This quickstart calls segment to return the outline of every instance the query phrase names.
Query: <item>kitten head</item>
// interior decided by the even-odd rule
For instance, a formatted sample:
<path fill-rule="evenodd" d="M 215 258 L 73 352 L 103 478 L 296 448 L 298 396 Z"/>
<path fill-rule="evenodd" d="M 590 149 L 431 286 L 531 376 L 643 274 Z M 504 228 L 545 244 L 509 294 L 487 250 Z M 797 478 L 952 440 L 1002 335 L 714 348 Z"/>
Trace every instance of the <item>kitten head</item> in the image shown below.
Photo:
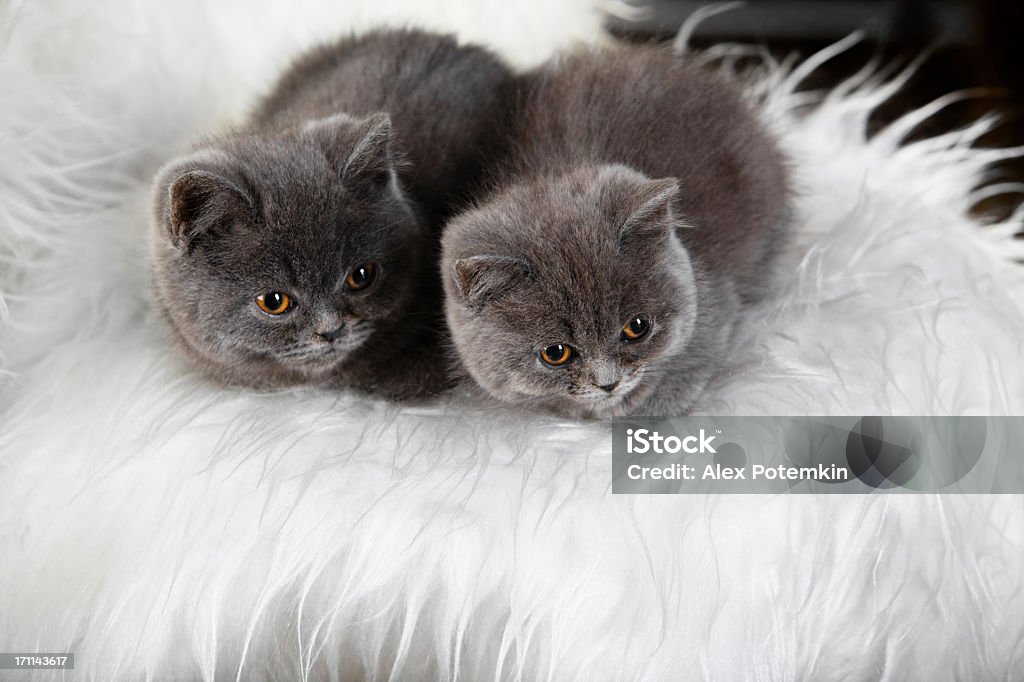
<path fill-rule="evenodd" d="M 653 180 L 625 166 L 583 167 L 557 178 L 546 177 L 511 187 L 484 205 L 459 216 L 445 231 L 443 255 L 443 274 L 449 323 L 461 363 L 478 384 L 498 399 L 539 405 L 580 416 L 611 416 L 625 413 L 642 402 L 659 380 L 664 364 L 685 349 L 693 333 L 696 314 L 696 287 L 689 255 L 674 233 L 679 224 L 672 206 L 680 188 L 674 179 Z"/>
<path fill-rule="evenodd" d="M 340 114 L 286 132 L 241 134 L 224 139 L 164 167 L 156 179 L 155 193 L 157 300 L 191 352 L 223 380 L 252 385 L 274 385 L 324 380 L 344 361 L 382 353 L 369 342 L 375 331 L 402 315 L 415 290 L 427 239 L 401 189 L 396 171 L 389 116 L 379 114 L 360 121 Z"/>

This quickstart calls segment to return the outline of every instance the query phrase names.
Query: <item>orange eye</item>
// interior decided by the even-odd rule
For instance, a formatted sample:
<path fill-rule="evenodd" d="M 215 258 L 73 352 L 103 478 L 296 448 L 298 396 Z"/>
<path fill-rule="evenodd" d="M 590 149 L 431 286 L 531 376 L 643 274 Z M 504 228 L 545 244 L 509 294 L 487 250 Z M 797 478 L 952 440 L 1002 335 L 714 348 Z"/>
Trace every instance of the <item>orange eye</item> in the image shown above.
<path fill-rule="evenodd" d="M 555 344 L 546 348 L 540 352 L 541 359 L 547 364 L 551 366 L 561 366 L 568 362 L 574 355 L 574 351 L 570 346 L 563 344 Z"/>
<path fill-rule="evenodd" d="M 377 272 L 377 268 L 375 264 L 371 262 L 367 262 L 357 266 L 347 276 L 345 280 L 346 288 L 351 291 L 356 291 L 364 289 L 368 287 L 374 282 Z"/>
<path fill-rule="evenodd" d="M 256 304 L 262 311 L 270 315 L 275 316 L 281 315 L 288 311 L 292 306 L 291 298 L 286 294 L 281 292 L 272 291 L 261 294 L 256 297 Z"/>
<path fill-rule="evenodd" d="M 630 320 L 623 328 L 620 335 L 621 340 L 629 342 L 639 340 L 648 334 L 652 326 L 650 318 L 643 315 L 638 315 Z"/>

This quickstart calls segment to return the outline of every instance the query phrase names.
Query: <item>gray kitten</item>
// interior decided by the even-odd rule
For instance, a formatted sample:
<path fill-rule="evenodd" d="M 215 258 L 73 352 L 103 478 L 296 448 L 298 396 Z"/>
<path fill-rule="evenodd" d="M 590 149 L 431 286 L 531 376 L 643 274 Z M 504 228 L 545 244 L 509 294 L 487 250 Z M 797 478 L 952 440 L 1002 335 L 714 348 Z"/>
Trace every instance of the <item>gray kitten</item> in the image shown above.
<path fill-rule="evenodd" d="M 381 31 L 312 50 L 290 67 L 244 128 L 200 145 L 196 151 L 163 167 L 155 180 L 156 300 L 189 357 L 211 376 L 228 383 L 260 387 L 332 382 L 404 397 L 436 393 L 447 385 L 441 292 L 436 263 L 440 227 L 476 186 L 486 151 L 496 150 L 512 75 L 496 57 L 481 48 L 458 46 L 452 38 L 416 31 Z"/>
<path fill-rule="evenodd" d="M 680 414 L 689 410 L 713 375 L 722 367 L 739 310 L 763 295 L 770 281 L 772 260 L 784 238 L 789 192 L 787 172 L 780 151 L 732 83 L 696 64 L 683 62 L 666 50 L 644 47 L 618 51 L 585 51 L 568 55 L 523 76 L 520 116 L 512 129 L 513 157 L 499 170 L 496 188 L 473 209 L 455 218 L 444 233 L 442 266 L 448 320 L 460 363 L 476 383 L 499 400 L 539 406 L 573 416 L 605 417 L 629 414 Z"/>

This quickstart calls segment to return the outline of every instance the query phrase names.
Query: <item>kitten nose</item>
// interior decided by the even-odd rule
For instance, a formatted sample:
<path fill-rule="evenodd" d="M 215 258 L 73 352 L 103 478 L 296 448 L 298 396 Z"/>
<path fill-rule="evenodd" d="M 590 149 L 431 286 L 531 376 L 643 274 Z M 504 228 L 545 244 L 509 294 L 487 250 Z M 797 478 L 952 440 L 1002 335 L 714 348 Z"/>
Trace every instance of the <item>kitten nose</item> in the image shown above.
<path fill-rule="evenodd" d="M 604 391 L 610 393 L 618 386 L 622 377 L 620 369 L 612 362 L 605 360 L 597 359 L 592 366 L 592 376 L 593 384 Z"/>
<path fill-rule="evenodd" d="M 342 325 L 333 330 L 324 332 L 317 332 L 319 336 L 320 336 L 327 341 L 332 342 L 336 339 L 341 336 L 345 329 L 345 325 L 343 323 Z"/>

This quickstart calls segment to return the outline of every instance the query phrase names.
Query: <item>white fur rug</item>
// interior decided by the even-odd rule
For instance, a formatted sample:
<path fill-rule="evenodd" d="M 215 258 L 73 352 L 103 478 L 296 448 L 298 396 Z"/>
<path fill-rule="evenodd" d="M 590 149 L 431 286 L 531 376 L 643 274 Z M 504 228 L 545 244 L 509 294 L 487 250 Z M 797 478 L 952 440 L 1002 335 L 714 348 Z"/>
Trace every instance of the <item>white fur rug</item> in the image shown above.
<path fill-rule="evenodd" d="M 220 389 L 187 372 L 171 350 L 147 300 L 148 181 L 154 169 L 196 135 L 238 116 L 292 53 L 319 37 L 385 20 L 448 29 L 492 45 L 521 65 L 536 62 L 564 43 L 599 38 L 599 17 L 585 0 L 460 2 L 297 0 L 258 10 L 243 0 L 148 3 L 130 0 L 0 0 L 0 363 L 0 651 L 75 652 L 77 668 L 63 678 L 94 681 L 153 680 L 523 679 L 528 680 L 1010 680 L 1024 678 L 1024 505 L 1018 496 L 610 496 L 610 427 L 565 422 L 464 403 L 402 409 L 351 394 L 311 391 L 264 395 Z M 1024 251 L 1011 237 L 1021 221 L 983 227 L 966 215 L 973 189 L 1003 152 L 970 149 L 986 125 L 901 147 L 902 136 L 925 111 L 866 141 L 865 118 L 897 86 L 854 80 L 813 106 L 792 91 L 813 62 L 767 79 L 768 109 L 794 160 L 800 185 L 799 230 L 782 298 L 754 315 L 740 370 L 714 385 L 701 409 L 716 414 L 1024 414 L 1024 268 L 1011 262 Z M 61 679 L 59 672 L 2 672 L 0 680 Z"/>

